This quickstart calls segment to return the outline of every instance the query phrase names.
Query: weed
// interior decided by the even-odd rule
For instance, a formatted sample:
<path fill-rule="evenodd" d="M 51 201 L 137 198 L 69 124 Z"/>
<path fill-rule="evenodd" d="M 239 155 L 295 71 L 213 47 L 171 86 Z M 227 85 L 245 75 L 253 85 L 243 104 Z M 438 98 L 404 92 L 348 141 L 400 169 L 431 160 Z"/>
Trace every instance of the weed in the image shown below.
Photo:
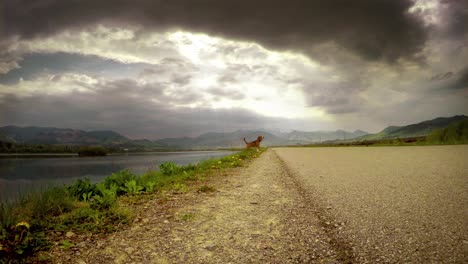
<path fill-rule="evenodd" d="M 13 211 L 13 205 L 10 203 L 0 203 L 0 238 L 4 236 L 6 236 L 6 230 L 7 230 L 13 226 L 18 222 L 18 218 L 16 214 Z"/>
<path fill-rule="evenodd" d="M 182 217 L 183 222 L 184 221 L 188 221 L 192 220 L 195 216 L 195 215 L 191 213 L 187 213 L 186 215 L 185 213 Z"/>
<path fill-rule="evenodd" d="M 174 183 L 172 186 L 172 190 L 174 194 L 178 194 L 185 193 L 189 191 L 189 189 L 186 184 L 180 183 Z"/>
<path fill-rule="evenodd" d="M 44 248 L 46 244 L 44 232 L 31 233 L 30 227 L 29 223 L 23 221 L 16 224 L 17 225 L 10 226 L 5 229 L 2 228 L 0 235 L 0 263 L 6 262 L 10 263 L 14 260 L 29 254 L 40 249 Z"/>
<path fill-rule="evenodd" d="M 174 162 L 164 162 L 159 166 L 160 170 L 163 175 L 170 176 L 175 174 L 179 171 L 180 167 Z"/>
<path fill-rule="evenodd" d="M 202 192 L 206 193 L 209 192 L 213 192 L 217 190 L 213 187 L 205 185 L 201 186 L 198 190 L 198 192 Z"/>
<path fill-rule="evenodd" d="M 144 187 L 146 192 L 153 192 L 156 185 L 156 182 L 152 181 L 148 181 L 148 183 L 147 181 Z"/>
<path fill-rule="evenodd" d="M 125 187 L 125 183 L 126 183 L 132 180 L 137 180 L 137 176 L 129 171 L 130 170 L 121 170 L 123 171 L 116 172 L 105 178 L 104 182 L 105 188 L 109 188 L 113 185 L 117 186 L 117 195 L 121 195 L 125 193 L 125 191 L 121 188 Z"/>
<path fill-rule="evenodd" d="M 127 208 L 119 207 L 119 196 L 126 194 L 140 194 L 144 191 L 148 193 L 158 191 L 171 191 L 175 193 L 184 193 L 189 191 L 189 187 L 185 183 L 189 180 L 202 180 L 214 174 L 212 168 L 217 170 L 244 165 L 243 161 L 256 157 L 259 153 L 252 151 L 242 151 L 237 154 L 219 159 L 213 159 L 194 164 L 179 166 L 173 162 L 167 162 L 160 165 L 160 171 L 150 171 L 138 177 L 127 170 L 119 171 L 105 178 L 104 182 L 97 184 L 92 184 L 88 178 L 78 180 L 68 187 L 55 187 L 42 192 L 23 197 L 14 204 L 0 203 L 0 263 L 16 261 L 21 262 L 23 257 L 48 247 L 45 231 L 52 230 L 65 232 L 71 230 L 78 232 L 109 233 L 132 221 L 132 212 Z M 152 199 L 152 195 L 125 196 L 122 201 L 131 201 L 136 202 L 142 199 Z M 59 246 L 65 250 L 69 249 L 74 246 L 69 240 L 63 240 Z M 204 185 L 199 188 L 198 192 L 212 192 L 217 190 L 213 187 Z M 195 217 L 191 212 L 182 216 L 182 220 L 188 221 Z M 170 198 L 162 196 L 157 203 L 164 203 Z"/>
<path fill-rule="evenodd" d="M 71 249 L 69 248 L 76 246 L 73 243 L 68 240 L 63 240 L 61 243 L 60 249 L 61 247 L 64 250 L 66 250 Z"/>
<path fill-rule="evenodd" d="M 85 199 L 89 199 L 90 197 L 89 193 L 96 193 L 96 184 L 91 184 L 90 180 L 89 178 L 85 178 L 84 180 L 80 179 L 76 180 L 72 185 L 67 188 L 70 195 L 82 200 Z"/>
<path fill-rule="evenodd" d="M 82 195 L 82 199 L 85 203 L 86 202 L 92 197 L 93 192 L 91 191 L 87 193 L 83 193 Z"/>
<path fill-rule="evenodd" d="M 117 199 L 117 192 L 118 188 L 117 185 L 113 184 L 112 183 L 108 190 L 105 184 L 101 183 L 96 185 L 99 194 L 93 196 L 93 200 L 91 206 L 98 209 L 106 209 L 110 208 L 116 201 Z"/>
<path fill-rule="evenodd" d="M 35 219 L 43 220 L 52 216 L 57 216 L 73 209 L 73 199 L 68 193 L 66 189 L 57 187 L 54 187 L 44 192 L 35 194 L 30 198 L 31 202 L 32 218 Z"/>
<path fill-rule="evenodd" d="M 120 187 L 120 189 L 127 193 L 133 195 L 141 193 L 144 188 L 144 187 L 137 185 L 137 181 L 135 180 L 131 180 L 127 182 L 126 182 L 124 187 Z"/>

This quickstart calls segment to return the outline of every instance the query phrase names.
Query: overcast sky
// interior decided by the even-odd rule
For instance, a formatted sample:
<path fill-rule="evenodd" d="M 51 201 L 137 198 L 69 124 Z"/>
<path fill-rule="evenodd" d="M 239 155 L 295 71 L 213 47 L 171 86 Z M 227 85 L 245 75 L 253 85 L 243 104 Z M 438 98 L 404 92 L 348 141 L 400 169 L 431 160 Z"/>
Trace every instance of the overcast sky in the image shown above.
<path fill-rule="evenodd" d="M 389 125 L 404 125 L 438 117 L 468 114 L 468 0 L 419 0 L 411 1 L 389 0 L 291 0 L 287 1 L 265 0 L 146 0 L 124 1 L 2 0 L 0 4 L 0 125 L 47 126 L 93 130 L 111 129 L 133 138 L 155 139 L 164 137 L 195 136 L 208 131 L 225 132 L 241 129 L 317 130 L 356 129 L 377 132 Z"/>

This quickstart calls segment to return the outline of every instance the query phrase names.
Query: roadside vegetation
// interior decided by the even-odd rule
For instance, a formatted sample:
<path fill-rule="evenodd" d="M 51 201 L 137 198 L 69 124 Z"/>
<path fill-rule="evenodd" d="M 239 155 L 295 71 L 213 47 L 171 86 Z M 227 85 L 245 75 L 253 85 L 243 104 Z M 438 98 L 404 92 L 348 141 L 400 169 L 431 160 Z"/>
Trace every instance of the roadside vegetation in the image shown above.
<path fill-rule="evenodd" d="M 102 183 L 92 183 L 88 178 L 76 180 L 73 184 L 60 187 L 54 187 L 40 193 L 32 193 L 14 202 L 0 202 L 0 263 L 20 263 L 39 251 L 46 250 L 54 243 L 65 250 L 74 246 L 68 238 L 76 234 L 103 234 L 110 233 L 129 225 L 132 221 L 132 212 L 125 204 L 130 200 L 151 199 L 160 193 L 167 191 L 174 193 L 183 193 L 190 190 L 190 181 L 202 181 L 209 175 L 216 175 L 219 170 L 243 166 L 250 160 L 262 153 L 252 149 L 243 151 L 221 158 L 208 160 L 195 164 L 180 166 L 173 162 L 168 162 L 161 164 L 158 171 L 150 171 L 141 175 L 136 175 L 127 170 L 120 171 L 106 177 Z M 215 188 L 204 185 L 196 191 L 200 192 L 214 192 Z M 192 215 L 186 215 L 183 220 L 190 220 Z M 36 261 L 42 261 L 40 257 Z"/>
<path fill-rule="evenodd" d="M 449 125 L 446 129 L 439 129 L 434 131 L 427 136 L 427 141 L 433 144 L 468 144 L 468 119 L 463 121 L 459 122 Z"/>
<path fill-rule="evenodd" d="M 338 141 L 326 142 L 317 144 L 301 145 L 297 147 L 325 147 L 348 146 L 415 146 L 438 145 L 468 144 L 468 120 L 464 120 L 452 124 L 445 128 L 432 131 L 429 135 L 416 137 L 396 138 L 380 139 L 376 140 Z"/>

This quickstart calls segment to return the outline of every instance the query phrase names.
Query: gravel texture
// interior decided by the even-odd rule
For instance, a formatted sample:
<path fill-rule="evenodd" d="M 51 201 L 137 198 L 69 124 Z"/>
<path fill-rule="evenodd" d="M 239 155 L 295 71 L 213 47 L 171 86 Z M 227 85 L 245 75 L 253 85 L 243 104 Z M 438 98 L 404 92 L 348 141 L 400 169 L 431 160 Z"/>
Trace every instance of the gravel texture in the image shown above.
<path fill-rule="evenodd" d="M 344 223 L 343 228 L 331 230 L 330 234 L 340 241 L 346 241 L 345 250 L 352 249 L 353 261 L 359 263 L 468 263 L 468 145 L 457 146 L 383 147 L 313 148 L 284 148 L 274 149 L 290 172 L 291 176 L 314 204 L 314 210 L 330 224 Z"/>

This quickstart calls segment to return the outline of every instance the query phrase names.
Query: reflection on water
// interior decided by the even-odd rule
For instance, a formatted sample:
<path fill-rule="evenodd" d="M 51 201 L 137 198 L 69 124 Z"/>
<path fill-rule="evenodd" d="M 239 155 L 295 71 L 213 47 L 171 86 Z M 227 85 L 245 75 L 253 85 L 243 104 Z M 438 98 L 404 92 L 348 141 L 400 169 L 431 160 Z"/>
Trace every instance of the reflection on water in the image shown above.
<path fill-rule="evenodd" d="M 149 170 L 153 170 L 158 169 L 160 164 L 169 161 L 173 161 L 180 165 L 184 165 L 215 157 L 220 157 L 233 153 L 229 151 L 192 151 L 190 152 L 140 153 L 124 155 L 117 155 L 101 157 L 87 157 L 83 158 L 73 157 L 51 158 L 4 158 L 0 159 L 0 200 L 15 198 L 21 194 L 25 194 L 34 190 L 40 190 L 54 185 L 71 184 L 75 179 L 88 177 L 93 182 L 99 182 L 112 173 L 124 169 L 128 169 L 134 173 L 141 174 Z"/>

